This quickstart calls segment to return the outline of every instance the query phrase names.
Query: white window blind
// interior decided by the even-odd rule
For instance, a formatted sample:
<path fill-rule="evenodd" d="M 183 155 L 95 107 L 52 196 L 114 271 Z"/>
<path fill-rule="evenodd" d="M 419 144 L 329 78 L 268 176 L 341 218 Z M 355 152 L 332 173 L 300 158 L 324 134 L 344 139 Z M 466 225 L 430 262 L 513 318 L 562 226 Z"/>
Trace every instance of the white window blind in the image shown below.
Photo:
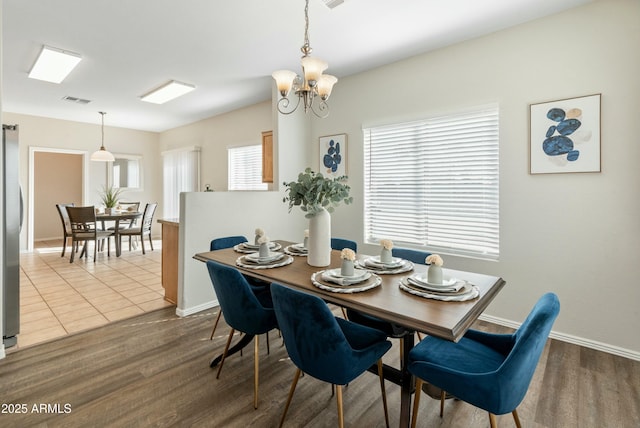
<path fill-rule="evenodd" d="M 396 244 L 425 249 L 429 251 L 492 259 L 499 257 L 499 221 L 498 106 L 493 106 L 457 114 L 430 118 L 418 121 L 364 129 L 365 171 L 365 241 L 375 243 L 382 239 L 392 239 Z"/>
<path fill-rule="evenodd" d="M 262 182 L 262 145 L 245 146 L 228 148 L 228 191 L 247 190 L 268 190 L 268 184 Z"/>
<path fill-rule="evenodd" d="M 200 183 L 200 150 L 197 146 L 188 148 L 168 151 L 162 153 L 163 165 L 163 217 L 168 218 L 179 218 L 180 210 L 180 193 L 199 191 Z"/>

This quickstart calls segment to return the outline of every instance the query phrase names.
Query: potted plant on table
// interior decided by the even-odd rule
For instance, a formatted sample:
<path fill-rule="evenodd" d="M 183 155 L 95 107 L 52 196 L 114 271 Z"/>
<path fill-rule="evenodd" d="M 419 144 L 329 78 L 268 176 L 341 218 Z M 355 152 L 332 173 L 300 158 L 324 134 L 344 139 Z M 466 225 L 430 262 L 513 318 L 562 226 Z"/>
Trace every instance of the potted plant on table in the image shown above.
<path fill-rule="evenodd" d="M 330 213 L 341 203 L 350 204 L 354 199 L 349 195 L 350 187 L 346 183 L 348 176 L 343 176 L 332 178 L 325 177 L 320 173 L 313 172 L 309 167 L 299 174 L 297 181 L 284 182 L 286 197 L 282 200 L 289 203 L 289 213 L 293 207 L 298 206 L 305 213 L 305 217 L 309 219 L 309 244 L 307 262 L 313 266 L 328 266 L 330 262 L 331 242 L 331 220 Z"/>
<path fill-rule="evenodd" d="M 103 189 L 101 193 L 101 198 L 102 202 L 105 207 L 105 214 L 111 214 L 113 209 L 117 206 L 122 190 L 121 188 L 115 188 L 111 186 L 103 186 Z"/>

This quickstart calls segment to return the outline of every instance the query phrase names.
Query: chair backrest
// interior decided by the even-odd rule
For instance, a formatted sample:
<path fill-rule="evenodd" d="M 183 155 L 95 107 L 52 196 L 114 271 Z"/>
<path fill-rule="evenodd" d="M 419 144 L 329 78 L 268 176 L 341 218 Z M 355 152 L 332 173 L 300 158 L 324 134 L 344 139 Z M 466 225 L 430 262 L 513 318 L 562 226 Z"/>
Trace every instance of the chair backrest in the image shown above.
<path fill-rule="evenodd" d="M 157 203 L 150 203 L 146 204 L 142 219 L 141 230 L 143 232 L 147 231 L 149 232 L 151 231 L 153 218 L 157 205 Z"/>
<path fill-rule="evenodd" d="M 237 235 L 239 236 L 232 236 L 224 237 L 213 239 L 210 243 L 210 251 L 222 249 L 231 248 L 241 243 L 248 242 L 247 238 L 243 236 Z"/>
<path fill-rule="evenodd" d="M 354 352 L 340 327 L 336 318 L 323 300 L 318 297 L 292 289 L 273 282 L 270 287 L 278 324 L 289 356 L 294 364 L 304 372 L 323 381 L 339 384 L 343 384 L 341 377 L 348 376 L 353 369 L 351 366 L 352 356 Z"/>
<path fill-rule="evenodd" d="M 229 326 L 239 331 L 249 334 L 262 334 L 276 327 L 277 323 L 273 309 L 263 307 L 252 291 L 248 282 L 237 269 L 211 261 L 207 261 L 207 266 L 213 286 L 225 320 Z"/>
<path fill-rule="evenodd" d="M 524 322 L 514 334 L 514 345 L 505 360 L 496 372 L 497 377 L 496 381 L 503 385 L 508 383 L 510 387 L 493 388 L 493 392 L 501 394 L 495 402 L 499 402 L 499 408 L 494 408 L 492 413 L 501 414 L 510 412 L 518 406 L 525 396 L 552 327 L 559 313 L 560 305 L 558 297 L 552 293 L 546 293 L 538 301 Z"/>
<path fill-rule="evenodd" d="M 138 212 L 140 208 L 140 202 L 128 202 L 120 201 L 118 204 L 122 210 L 127 211 Z"/>
<path fill-rule="evenodd" d="M 419 264 L 426 264 L 425 260 L 431 253 L 424 251 L 417 250 L 404 248 L 398 248 L 394 247 L 392 250 L 392 256 L 401 258 Z"/>
<path fill-rule="evenodd" d="M 71 226 L 68 213 L 66 207 L 73 207 L 75 203 L 69 203 L 65 204 L 55 204 L 62 222 L 63 229 L 66 235 L 71 235 Z"/>
<path fill-rule="evenodd" d="M 345 248 L 349 248 L 355 252 L 357 252 L 357 244 L 355 241 L 341 238 L 331 238 L 331 249 L 340 251 Z"/>
<path fill-rule="evenodd" d="M 96 221 L 95 206 L 74 207 L 68 206 L 66 208 L 69 218 L 71 230 L 74 235 L 80 234 L 83 236 L 87 236 L 90 234 L 95 234 L 97 230 L 96 225 Z"/>

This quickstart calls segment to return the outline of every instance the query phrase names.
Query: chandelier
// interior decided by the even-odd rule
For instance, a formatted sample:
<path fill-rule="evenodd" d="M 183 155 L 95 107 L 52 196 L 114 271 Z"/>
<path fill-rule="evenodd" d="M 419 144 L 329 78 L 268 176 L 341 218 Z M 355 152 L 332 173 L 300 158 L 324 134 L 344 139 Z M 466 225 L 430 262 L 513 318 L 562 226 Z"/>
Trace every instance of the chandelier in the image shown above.
<path fill-rule="evenodd" d="M 331 93 L 333 86 L 338 79 L 334 76 L 321 73 L 329 67 L 325 61 L 309 56 L 312 50 L 309 43 L 308 30 L 309 25 L 308 12 L 309 1 L 306 0 L 305 11 L 305 22 L 304 43 L 301 49 L 303 54 L 301 62 L 303 72 L 301 77 L 291 70 L 279 70 L 272 73 L 281 97 L 277 104 L 278 111 L 283 114 L 292 114 L 302 102 L 306 114 L 310 109 L 317 117 L 324 118 L 328 116 L 329 110 L 326 102 Z M 292 88 L 298 99 L 293 107 L 288 96 Z"/>

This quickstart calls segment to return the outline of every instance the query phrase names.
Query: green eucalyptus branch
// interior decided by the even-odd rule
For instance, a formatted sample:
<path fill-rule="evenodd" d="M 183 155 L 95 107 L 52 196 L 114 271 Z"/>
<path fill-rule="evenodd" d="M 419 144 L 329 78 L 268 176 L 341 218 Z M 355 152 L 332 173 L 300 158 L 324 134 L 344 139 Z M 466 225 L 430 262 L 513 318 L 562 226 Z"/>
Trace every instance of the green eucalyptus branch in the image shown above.
<path fill-rule="evenodd" d="M 305 214 L 306 219 L 312 217 L 324 208 L 331 213 L 342 202 L 348 205 L 353 202 L 353 198 L 349 196 L 350 188 L 346 183 L 348 176 L 342 176 L 331 179 L 313 171 L 307 167 L 304 172 L 298 175 L 298 181 L 284 182 L 286 196 L 283 198 L 283 202 L 289 202 L 289 213 L 293 207 L 298 206 Z"/>

